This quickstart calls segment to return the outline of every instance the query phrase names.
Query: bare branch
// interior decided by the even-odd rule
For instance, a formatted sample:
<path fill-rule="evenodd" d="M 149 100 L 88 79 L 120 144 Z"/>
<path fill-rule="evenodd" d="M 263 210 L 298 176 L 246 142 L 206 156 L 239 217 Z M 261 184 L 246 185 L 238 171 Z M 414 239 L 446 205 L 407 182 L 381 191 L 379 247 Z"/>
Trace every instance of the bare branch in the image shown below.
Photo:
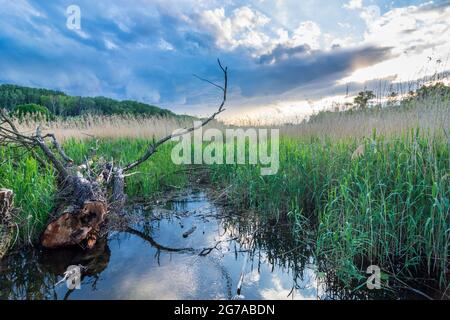
<path fill-rule="evenodd" d="M 36 130 L 36 134 L 33 136 L 27 136 L 20 133 L 15 125 L 11 119 L 10 119 L 5 110 L 0 109 L 0 117 L 3 121 L 0 127 L 0 141 L 4 143 L 12 142 L 17 144 L 31 151 L 32 147 L 38 146 L 44 153 L 54 166 L 55 168 L 63 178 L 67 178 L 69 174 L 67 170 L 61 162 L 57 158 L 55 155 L 45 143 L 40 131 L 40 126 Z M 37 160 L 42 163 L 43 161 L 37 156 Z M 4 125 L 5 123 L 10 127 L 8 128 Z M 37 155 L 34 152 L 33 150 L 33 155 Z"/>
<path fill-rule="evenodd" d="M 64 151 L 61 146 L 58 142 L 54 134 L 50 133 L 49 133 L 42 137 L 44 139 L 48 137 L 52 139 L 52 143 L 55 148 L 67 164 L 68 163 L 73 163 L 74 161 L 69 157 L 67 155 Z"/>
<path fill-rule="evenodd" d="M 175 134 L 169 135 L 159 140 L 155 143 L 150 144 L 147 150 L 142 157 L 135 161 L 126 165 L 123 169 L 123 173 L 124 172 L 128 171 L 138 166 L 147 160 L 157 151 L 158 147 L 173 138 L 180 136 L 198 129 L 204 126 L 214 119 L 217 115 L 225 111 L 224 106 L 226 102 L 227 97 L 228 81 L 228 71 L 227 67 L 223 67 L 219 59 L 218 60 L 219 66 L 223 73 L 224 77 L 224 83 L 223 87 L 216 84 L 208 80 L 198 78 L 205 81 L 223 90 L 223 96 L 222 101 L 218 108 L 216 112 L 209 117 L 203 120 L 199 125 L 183 130 L 180 132 Z"/>
<path fill-rule="evenodd" d="M 0 115 L 4 122 L 8 123 L 10 127 L 11 127 L 14 132 L 18 132 L 18 131 L 14 124 L 9 118 L 7 115 L 5 110 L 4 109 L 0 109 Z"/>
<path fill-rule="evenodd" d="M 12 140 L 24 144 L 27 142 L 32 142 L 33 139 L 20 133 L 12 121 L 6 113 L 6 111 L 2 109 L 0 109 L 0 115 L 1 119 L 3 119 L 2 125 L 0 125 L 0 135 L 3 139 L 8 140 Z M 7 128 L 3 125 L 4 123 L 8 124 L 10 128 L 9 129 Z"/>
<path fill-rule="evenodd" d="M 40 131 L 40 127 L 38 127 L 36 131 L 36 135 L 35 140 L 38 145 L 50 161 L 51 161 L 55 168 L 61 176 L 62 178 L 66 178 L 70 175 L 66 168 L 50 149 L 45 143 L 45 142 L 42 137 Z"/>
<path fill-rule="evenodd" d="M 225 89 L 221 86 L 207 79 L 201 77 L 195 74 L 192 75 L 202 81 L 204 81 L 222 90 L 223 92 L 224 90 Z"/>

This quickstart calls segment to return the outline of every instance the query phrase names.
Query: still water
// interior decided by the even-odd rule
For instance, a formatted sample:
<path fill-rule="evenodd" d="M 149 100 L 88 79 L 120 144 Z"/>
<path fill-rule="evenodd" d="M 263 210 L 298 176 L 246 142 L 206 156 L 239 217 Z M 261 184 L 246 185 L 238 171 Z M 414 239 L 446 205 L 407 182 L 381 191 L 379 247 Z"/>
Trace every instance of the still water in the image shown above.
<path fill-rule="evenodd" d="M 295 243 L 290 234 L 290 229 L 280 221 L 262 225 L 253 213 L 236 213 L 213 202 L 205 192 L 188 190 L 155 207 L 136 206 L 130 214 L 136 218 L 132 224 L 121 231 L 110 232 L 107 239 L 100 241 L 93 250 L 87 252 L 79 249 L 48 251 L 36 249 L 12 253 L 0 263 L 0 298 L 5 299 L 305 299 L 356 298 L 326 282 L 327 275 L 318 271 L 307 245 Z M 80 265 L 84 266 L 80 289 L 69 290 L 64 282 L 58 284 L 69 265 Z M 362 298 L 368 297 L 361 291 Z"/>

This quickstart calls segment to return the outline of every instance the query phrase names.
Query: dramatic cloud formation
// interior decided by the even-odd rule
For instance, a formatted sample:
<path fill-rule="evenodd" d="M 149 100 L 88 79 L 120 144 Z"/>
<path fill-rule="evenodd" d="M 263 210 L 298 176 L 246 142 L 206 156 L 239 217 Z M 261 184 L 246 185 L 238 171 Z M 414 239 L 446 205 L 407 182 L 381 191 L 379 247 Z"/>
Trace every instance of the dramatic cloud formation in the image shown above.
<path fill-rule="evenodd" d="M 392 58 L 385 61 L 375 66 L 360 69 L 351 77 L 343 81 L 353 80 L 361 82 L 376 78 L 383 78 L 394 75 L 396 81 L 403 81 L 412 80 L 420 77 L 422 72 L 427 73 L 423 68 L 429 68 L 428 73 L 438 72 L 448 68 L 443 64 L 447 63 L 450 52 L 450 44 L 448 40 L 450 35 L 450 3 L 442 3 L 393 9 L 369 25 L 364 37 L 364 42 L 379 46 L 383 45 L 392 47 Z M 431 66 L 428 62 L 432 62 Z"/>
<path fill-rule="evenodd" d="M 78 95 L 103 95 L 120 99 L 133 99 L 159 105 L 180 112 L 195 114 L 207 114 L 218 98 L 215 89 L 193 77 L 194 73 L 216 80 L 221 80 L 215 61 L 218 56 L 230 67 L 230 105 L 228 115 L 242 114 L 244 110 L 275 107 L 283 112 L 284 105 L 297 106 L 301 114 L 306 101 L 319 101 L 343 94 L 349 84 L 355 90 L 379 78 L 395 81 L 409 80 L 447 69 L 446 63 L 450 52 L 450 1 L 427 2 L 399 0 L 301 1 L 291 0 L 275 1 L 255 0 L 251 1 L 137 0 L 131 4 L 124 0 L 97 2 L 85 0 L 76 1 L 81 11 L 81 30 L 72 30 L 66 27 L 66 10 L 72 1 L 0 0 L 0 82 L 57 89 Z"/>
<path fill-rule="evenodd" d="M 255 66 L 251 73 L 247 68 L 236 78 L 244 96 L 265 95 L 278 94 L 309 84 L 315 83 L 319 86 L 329 85 L 347 75 L 357 68 L 360 68 L 373 65 L 390 57 L 390 48 L 365 47 L 348 50 L 338 48 L 330 51 L 311 50 L 308 45 L 294 47 L 286 47 L 278 46 L 269 54 L 261 56 L 260 61 L 270 61 L 269 64 Z M 264 82 L 258 80 L 265 79 Z M 253 85 L 258 82 L 257 86 Z"/>

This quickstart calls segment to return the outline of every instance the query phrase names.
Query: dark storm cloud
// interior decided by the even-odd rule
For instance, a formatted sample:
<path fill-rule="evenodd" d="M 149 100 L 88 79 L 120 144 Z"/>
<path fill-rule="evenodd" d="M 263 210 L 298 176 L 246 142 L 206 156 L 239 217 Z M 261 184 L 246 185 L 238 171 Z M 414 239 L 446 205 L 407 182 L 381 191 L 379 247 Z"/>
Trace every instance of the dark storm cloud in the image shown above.
<path fill-rule="evenodd" d="M 306 54 L 311 53 L 311 47 L 308 44 L 292 47 L 287 48 L 281 45 L 279 45 L 269 53 L 262 55 L 259 60 L 262 64 L 270 63 L 274 63 L 278 61 L 283 60 L 290 59 L 297 56 Z"/>
<path fill-rule="evenodd" d="M 336 49 L 329 51 L 309 50 L 307 46 L 302 46 L 294 48 L 282 48 L 279 46 L 270 54 L 262 57 L 261 62 L 273 62 L 269 64 L 259 64 L 251 68 L 236 71 L 241 91 L 244 96 L 267 95 L 281 94 L 287 91 L 309 84 L 314 83 L 319 86 L 325 83 L 329 84 L 346 76 L 358 68 L 369 66 L 375 64 L 391 57 L 391 48 L 367 47 L 349 50 L 340 49 Z"/>

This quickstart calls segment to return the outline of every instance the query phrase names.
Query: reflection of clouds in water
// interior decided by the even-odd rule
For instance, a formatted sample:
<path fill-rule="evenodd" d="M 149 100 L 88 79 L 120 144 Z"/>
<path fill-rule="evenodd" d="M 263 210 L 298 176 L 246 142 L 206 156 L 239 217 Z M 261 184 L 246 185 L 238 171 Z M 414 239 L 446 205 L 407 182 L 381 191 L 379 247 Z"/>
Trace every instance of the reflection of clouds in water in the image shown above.
<path fill-rule="evenodd" d="M 240 250 L 240 244 L 234 241 L 229 241 L 237 236 L 239 233 L 238 227 L 234 226 L 229 226 L 225 229 L 222 223 L 217 223 L 216 229 L 212 232 L 206 233 L 205 241 L 206 245 L 204 246 L 210 245 L 214 246 L 216 243 L 221 242 L 217 247 L 218 251 L 215 249 L 215 253 L 219 252 L 224 253 L 231 251 L 235 244 L 237 244 Z"/>
<path fill-rule="evenodd" d="M 245 285 L 251 285 L 259 282 L 260 280 L 260 274 L 257 269 L 253 270 L 249 273 L 245 275 L 244 282 Z"/>
<path fill-rule="evenodd" d="M 195 224 L 198 230 L 186 239 L 180 237 L 180 232 L 185 230 L 179 228 L 175 221 L 175 232 L 173 226 L 174 222 L 169 222 L 154 235 L 163 243 L 170 243 L 174 246 L 199 248 L 216 246 L 217 250 L 213 250 L 207 257 L 163 254 L 159 258 L 160 266 L 150 266 L 155 262 L 153 256 L 140 261 L 136 271 L 130 272 L 131 267 L 119 277 L 118 296 L 125 299 L 193 299 L 201 297 L 211 299 L 229 299 L 233 297 L 246 254 L 242 250 L 247 248 L 246 244 L 242 248 L 238 241 L 229 241 L 240 233 L 237 224 L 226 224 L 223 220 L 206 217 L 204 221 L 201 216 L 191 216 L 182 218 L 182 223 L 187 228 Z M 262 250 L 257 250 L 248 256 L 247 272 L 244 277 L 243 293 L 247 298 L 256 299 L 317 299 L 318 290 L 320 297 L 321 287 L 317 288 L 317 283 L 313 258 L 309 260 L 310 265 L 305 269 L 301 279 L 297 279 L 297 290 L 290 295 L 293 284 L 293 271 L 288 267 L 279 265 Z M 170 241 L 175 235 L 179 241 L 175 244 Z M 258 268 L 254 268 L 253 261 L 258 262 Z M 138 249 L 134 247 L 134 251 L 140 252 L 142 248 Z M 234 255 L 235 248 L 239 251 Z M 140 255 L 137 253 L 131 256 Z"/>
<path fill-rule="evenodd" d="M 284 288 L 282 284 L 281 279 L 276 275 L 274 275 L 272 279 L 272 284 L 275 285 L 271 288 L 262 289 L 260 293 L 262 298 L 268 300 L 283 300 L 288 299 L 288 296 L 291 290 L 291 288 Z"/>
<path fill-rule="evenodd" d="M 195 265 L 180 263 L 182 264 L 170 264 L 166 266 L 151 268 L 144 274 L 128 274 L 118 286 L 120 291 L 127 294 L 123 298 L 130 299 L 188 299 L 196 296 L 198 289 L 198 281 L 197 277 L 199 276 L 198 269 Z"/>
<path fill-rule="evenodd" d="M 303 281 L 298 284 L 300 288 L 291 293 L 292 290 L 291 281 L 287 286 L 278 275 L 274 274 L 271 280 L 272 288 L 265 288 L 260 291 L 260 294 L 263 299 L 272 300 L 284 300 L 288 299 L 303 300 L 316 300 L 318 295 L 322 290 L 321 288 L 317 289 L 317 284 L 316 277 L 314 271 L 309 269 L 305 269 Z"/>
<path fill-rule="evenodd" d="M 222 228 L 218 227 L 215 231 L 207 233 L 206 236 L 206 243 L 209 244 L 214 244 L 218 241 L 223 241 L 227 239 L 228 234 L 223 232 Z"/>
<path fill-rule="evenodd" d="M 271 271 L 272 277 L 269 287 L 261 290 L 261 296 L 265 299 L 275 299 L 279 300 L 292 299 L 306 300 L 317 299 L 324 296 L 326 292 L 326 284 L 323 279 L 319 278 L 318 275 L 317 266 L 315 265 L 313 257 L 309 257 L 309 263 L 306 264 L 301 275 L 296 280 L 296 285 L 297 289 L 290 295 L 293 286 L 292 277 L 292 270 L 276 266 L 275 271 Z M 271 267 L 273 264 L 265 253 L 261 253 L 259 257 L 261 263 Z"/>

